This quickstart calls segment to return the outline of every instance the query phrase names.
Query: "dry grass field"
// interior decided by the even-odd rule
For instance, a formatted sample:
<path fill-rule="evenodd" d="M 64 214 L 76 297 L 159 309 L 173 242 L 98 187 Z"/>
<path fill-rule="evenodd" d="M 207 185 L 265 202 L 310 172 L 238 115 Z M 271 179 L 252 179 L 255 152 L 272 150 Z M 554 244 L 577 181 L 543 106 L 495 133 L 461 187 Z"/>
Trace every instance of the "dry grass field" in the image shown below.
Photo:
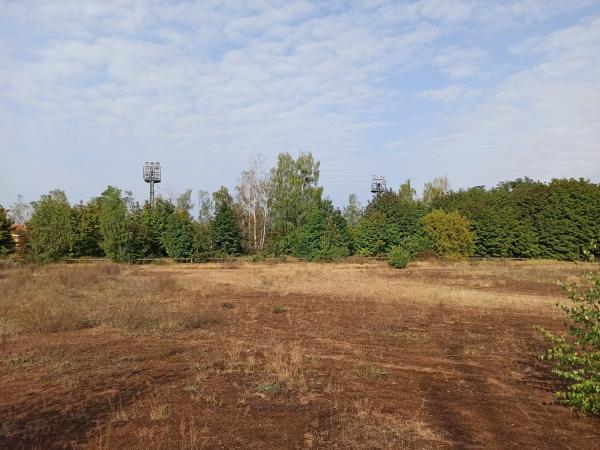
<path fill-rule="evenodd" d="M 491 262 L 457 263 L 420 262 L 403 271 L 390 270 L 385 264 L 248 263 L 236 261 L 223 264 L 143 266 L 92 264 L 0 268 L 0 448 L 171 449 L 222 448 L 597 448 L 600 437 L 600 419 L 580 416 L 554 401 L 552 393 L 560 384 L 537 357 L 544 345 L 533 327 L 538 324 L 555 331 L 562 330 L 562 319 L 554 304 L 564 298 L 555 280 L 582 282 L 581 274 L 596 267 L 579 264 L 551 262 Z"/>

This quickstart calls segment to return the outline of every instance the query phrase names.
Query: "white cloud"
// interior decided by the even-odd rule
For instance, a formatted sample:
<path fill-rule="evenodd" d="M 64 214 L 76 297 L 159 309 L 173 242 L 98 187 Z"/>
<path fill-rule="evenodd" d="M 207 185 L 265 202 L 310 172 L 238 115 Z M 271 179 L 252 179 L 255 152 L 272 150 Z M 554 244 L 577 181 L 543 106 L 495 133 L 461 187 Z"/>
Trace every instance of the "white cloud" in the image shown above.
<path fill-rule="evenodd" d="M 417 94 L 417 97 L 427 100 L 432 101 L 451 102 L 465 95 L 466 89 L 459 85 L 451 85 L 446 87 L 438 89 L 425 90 Z"/>
<path fill-rule="evenodd" d="M 437 149 L 436 154 L 440 167 L 452 167 L 463 181 L 473 178 L 472 170 L 476 167 L 478 176 L 483 184 L 488 180 L 503 180 L 525 175 L 547 179 L 554 177 L 589 177 L 597 180 L 600 176 L 600 128 L 596 125 L 600 114 L 600 16 L 545 36 L 539 36 L 518 46 L 520 53 L 531 58 L 537 54 L 541 57 L 534 66 L 509 76 L 493 89 L 486 100 L 458 118 L 449 118 L 446 133 L 435 133 L 426 145 Z"/>
<path fill-rule="evenodd" d="M 346 4 L 302 1 L 251 1 L 157 2 L 121 1 L 82 2 L 58 1 L 6 2 L 0 24 L 0 150 L 15 155 L 0 173 L 12 198 L 21 190 L 17 167 L 28 166 L 32 172 L 31 193 L 64 184 L 83 197 L 99 190 L 98 186 L 110 182 L 125 185 L 137 183 L 126 172 L 146 159 L 167 159 L 166 174 L 179 174 L 182 186 L 211 187 L 234 180 L 250 153 L 262 152 L 271 157 L 281 151 L 313 150 L 333 176 L 351 180 L 380 163 L 365 156 L 390 142 L 410 142 L 399 125 L 416 100 L 424 99 L 460 111 L 470 107 L 482 90 L 468 83 L 486 73 L 494 62 L 484 44 L 472 38 L 501 23 L 505 26 L 540 21 L 566 11 L 564 2 L 515 1 L 424 1 L 358 0 Z M 483 141 L 499 152 L 516 130 L 536 145 L 541 132 L 534 126 L 521 130 L 520 121 L 544 120 L 543 130 L 580 119 L 581 142 L 596 135 L 584 129 L 593 113 L 598 78 L 597 43 L 592 45 L 596 21 L 548 36 L 537 36 L 514 48 L 516 57 L 538 58 L 538 65 L 504 80 L 501 85 L 488 87 L 486 100 L 457 122 L 451 120 L 446 124 L 453 132 L 430 131 L 435 146 L 467 148 Z M 72 170 L 119 160 L 109 181 L 92 170 L 90 179 L 76 180 Z M 433 74 L 432 66 L 455 81 L 440 89 L 438 80 L 410 85 L 413 70 Z M 568 92 L 563 115 L 546 113 Z M 417 127 L 429 127 L 430 117 L 425 115 Z M 49 180 L 44 173 L 51 166 L 57 175 Z M 581 10 L 588 3 L 579 1 L 571 10 Z M 350 189 L 337 180 L 340 192 Z M 392 167 L 401 159 L 391 154 Z"/>
<path fill-rule="evenodd" d="M 442 48 L 434 57 L 432 61 L 433 65 L 446 74 L 453 78 L 462 79 L 471 77 L 478 74 L 481 66 L 486 56 L 486 51 L 480 48 L 474 47 L 463 48 L 453 45 Z"/>

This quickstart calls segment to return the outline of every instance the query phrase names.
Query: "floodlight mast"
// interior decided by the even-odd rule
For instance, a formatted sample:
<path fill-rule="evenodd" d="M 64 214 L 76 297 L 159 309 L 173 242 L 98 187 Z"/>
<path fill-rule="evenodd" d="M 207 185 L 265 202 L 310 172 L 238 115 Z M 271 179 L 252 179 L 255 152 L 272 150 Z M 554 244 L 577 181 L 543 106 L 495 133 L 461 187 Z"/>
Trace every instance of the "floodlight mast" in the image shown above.
<path fill-rule="evenodd" d="M 374 175 L 372 180 L 371 191 L 376 197 L 380 196 L 383 193 L 387 191 L 386 182 L 385 178 L 386 177 Z"/>
<path fill-rule="evenodd" d="M 143 177 L 145 182 L 149 183 L 150 187 L 150 191 L 149 202 L 151 206 L 154 206 L 154 183 L 161 183 L 161 167 L 159 162 L 145 162 L 143 169 Z"/>

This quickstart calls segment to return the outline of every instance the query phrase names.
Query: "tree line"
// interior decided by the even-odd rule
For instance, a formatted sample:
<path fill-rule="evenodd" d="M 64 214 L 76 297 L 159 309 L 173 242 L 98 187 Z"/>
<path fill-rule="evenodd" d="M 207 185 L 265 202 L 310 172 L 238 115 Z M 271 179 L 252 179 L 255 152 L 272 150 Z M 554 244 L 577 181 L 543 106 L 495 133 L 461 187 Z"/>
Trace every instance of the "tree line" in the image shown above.
<path fill-rule="evenodd" d="M 7 255 L 18 249 L 20 256 L 39 261 L 54 261 L 69 257 L 107 257 L 116 261 L 130 261 L 138 258 L 161 257 L 203 259 L 228 255 L 289 255 L 312 260 L 330 260 L 351 255 L 368 256 L 392 256 L 399 266 L 421 254 L 448 258 L 463 258 L 469 256 L 543 258 L 573 260 L 598 257 L 600 234 L 600 185 L 581 179 L 564 179 L 543 183 L 526 178 L 500 184 L 490 189 L 482 187 L 451 191 L 446 177 L 437 178 L 425 185 L 420 199 L 408 179 L 396 191 L 390 190 L 375 196 L 364 207 L 353 193 L 343 209 L 336 208 L 319 186 L 320 166 L 310 153 L 302 153 L 295 157 L 283 152 L 272 169 L 266 170 L 261 158 L 255 158 L 241 176 L 232 194 L 225 186 L 211 194 L 200 190 L 197 199 L 198 210 L 195 215 L 191 189 L 186 191 L 174 200 L 158 197 L 153 205 L 137 203 L 130 193 L 111 186 L 89 202 L 71 205 L 64 192 L 55 189 L 29 205 L 19 199 L 8 211 L 0 207 L 0 254 Z M 26 231 L 20 232 L 17 248 L 10 234 L 10 225 L 26 222 Z"/>

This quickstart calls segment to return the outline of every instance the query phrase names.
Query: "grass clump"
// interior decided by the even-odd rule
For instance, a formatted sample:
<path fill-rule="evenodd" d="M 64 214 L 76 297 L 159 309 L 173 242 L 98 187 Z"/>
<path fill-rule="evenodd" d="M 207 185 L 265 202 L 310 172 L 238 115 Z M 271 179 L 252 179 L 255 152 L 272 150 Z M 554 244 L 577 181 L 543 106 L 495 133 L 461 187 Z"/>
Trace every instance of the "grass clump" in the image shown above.
<path fill-rule="evenodd" d="M 36 363 L 39 360 L 36 358 L 31 356 L 21 355 L 12 355 L 4 360 L 4 362 L 8 367 L 12 368 L 16 368 L 24 366 L 28 366 Z"/>
<path fill-rule="evenodd" d="M 356 371 L 357 376 L 363 379 L 370 381 L 375 381 L 380 379 L 386 376 L 387 372 L 382 369 L 372 365 L 364 365 L 359 367 Z"/>
<path fill-rule="evenodd" d="M 151 406 L 150 410 L 149 417 L 151 421 L 159 421 L 164 420 L 169 418 L 170 416 L 169 406 L 166 404 L 156 404 Z"/>
<path fill-rule="evenodd" d="M 276 314 L 281 314 L 287 311 L 287 308 L 283 306 L 279 305 L 276 305 L 272 307 L 272 312 Z"/>
<path fill-rule="evenodd" d="M 282 393 L 286 391 L 286 387 L 282 384 L 277 382 L 264 382 L 257 384 L 256 389 L 259 392 L 264 394 L 275 395 Z"/>
<path fill-rule="evenodd" d="M 395 246 L 390 250 L 388 263 L 390 267 L 398 269 L 405 269 L 412 260 L 412 254 L 406 249 L 400 246 Z"/>

